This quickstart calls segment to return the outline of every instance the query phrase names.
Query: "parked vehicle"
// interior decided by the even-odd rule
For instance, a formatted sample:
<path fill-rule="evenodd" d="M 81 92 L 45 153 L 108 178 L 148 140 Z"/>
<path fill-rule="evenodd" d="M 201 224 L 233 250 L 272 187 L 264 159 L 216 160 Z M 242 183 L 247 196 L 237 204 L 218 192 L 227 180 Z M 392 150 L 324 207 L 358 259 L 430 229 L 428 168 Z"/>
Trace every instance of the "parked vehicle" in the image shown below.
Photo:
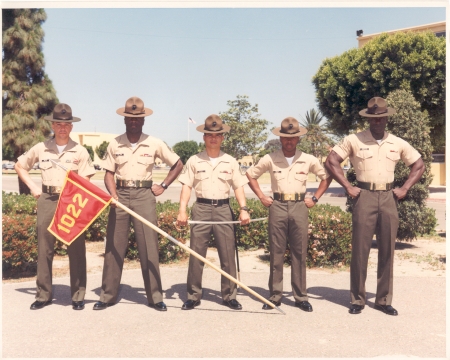
<path fill-rule="evenodd" d="M 2 164 L 2 170 L 14 170 L 14 163 L 5 163 L 7 164 Z"/>

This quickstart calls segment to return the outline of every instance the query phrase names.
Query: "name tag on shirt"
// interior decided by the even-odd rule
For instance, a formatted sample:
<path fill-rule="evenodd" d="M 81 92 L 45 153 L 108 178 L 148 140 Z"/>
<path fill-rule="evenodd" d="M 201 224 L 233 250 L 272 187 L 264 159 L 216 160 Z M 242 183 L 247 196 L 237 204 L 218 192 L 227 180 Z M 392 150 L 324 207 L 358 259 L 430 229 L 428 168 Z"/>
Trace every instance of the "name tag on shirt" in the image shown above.
<path fill-rule="evenodd" d="M 123 152 L 122 154 L 115 154 L 116 158 L 118 156 L 124 156 Z"/>
<path fill-rule="evenodd" d="M 148 157 L 152 157 L 152 155 L 148 154 L 143 154 L 139 156 Z"/>

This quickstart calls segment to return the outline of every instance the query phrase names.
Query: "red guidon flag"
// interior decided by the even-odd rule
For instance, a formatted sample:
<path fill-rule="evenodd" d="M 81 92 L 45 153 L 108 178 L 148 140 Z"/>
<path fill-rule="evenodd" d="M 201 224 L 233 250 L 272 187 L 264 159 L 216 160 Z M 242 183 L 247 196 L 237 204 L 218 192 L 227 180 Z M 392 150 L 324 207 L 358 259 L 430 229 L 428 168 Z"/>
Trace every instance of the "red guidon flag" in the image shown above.
<path fill-rule="evenodd" d="M 69 245 L 82 233 L 88 228 L 108 205 L 112 201 L 112 197 L 86 179 L 69 170 L 67 173 L 54 216 L 48 230 L 51 233 L 58 239 L 67 245 Z"/>

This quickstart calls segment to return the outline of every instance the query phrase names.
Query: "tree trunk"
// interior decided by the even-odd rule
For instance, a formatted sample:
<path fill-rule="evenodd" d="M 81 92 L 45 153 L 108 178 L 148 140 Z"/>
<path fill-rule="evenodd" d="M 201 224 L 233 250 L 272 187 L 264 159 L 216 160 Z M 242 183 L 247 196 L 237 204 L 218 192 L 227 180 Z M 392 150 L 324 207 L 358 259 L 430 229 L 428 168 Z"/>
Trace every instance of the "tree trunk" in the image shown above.
<path fill-rule="evenodd" d="M 19 194 L 22 194 L 31 195 L 31 192 L 28 186 L 18 177 L 19 187 Z"/>

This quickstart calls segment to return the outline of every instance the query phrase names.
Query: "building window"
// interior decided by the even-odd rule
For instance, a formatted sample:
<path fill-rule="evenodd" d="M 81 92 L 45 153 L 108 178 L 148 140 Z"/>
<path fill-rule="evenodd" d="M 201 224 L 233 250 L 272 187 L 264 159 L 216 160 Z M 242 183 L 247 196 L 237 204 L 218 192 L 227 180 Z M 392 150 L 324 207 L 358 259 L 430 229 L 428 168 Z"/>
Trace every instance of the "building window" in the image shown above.
<path fill-rule="evenodd" d="M 432 154 L 432 162 L 435 163 L 445 163 L 445 154 Z"/>
<path fill-rule="evenodd" d="M 434 34 L 438 37 L 446 37 L 446 35 L 445 31 L 443 32 L 438 32 Z"/>

